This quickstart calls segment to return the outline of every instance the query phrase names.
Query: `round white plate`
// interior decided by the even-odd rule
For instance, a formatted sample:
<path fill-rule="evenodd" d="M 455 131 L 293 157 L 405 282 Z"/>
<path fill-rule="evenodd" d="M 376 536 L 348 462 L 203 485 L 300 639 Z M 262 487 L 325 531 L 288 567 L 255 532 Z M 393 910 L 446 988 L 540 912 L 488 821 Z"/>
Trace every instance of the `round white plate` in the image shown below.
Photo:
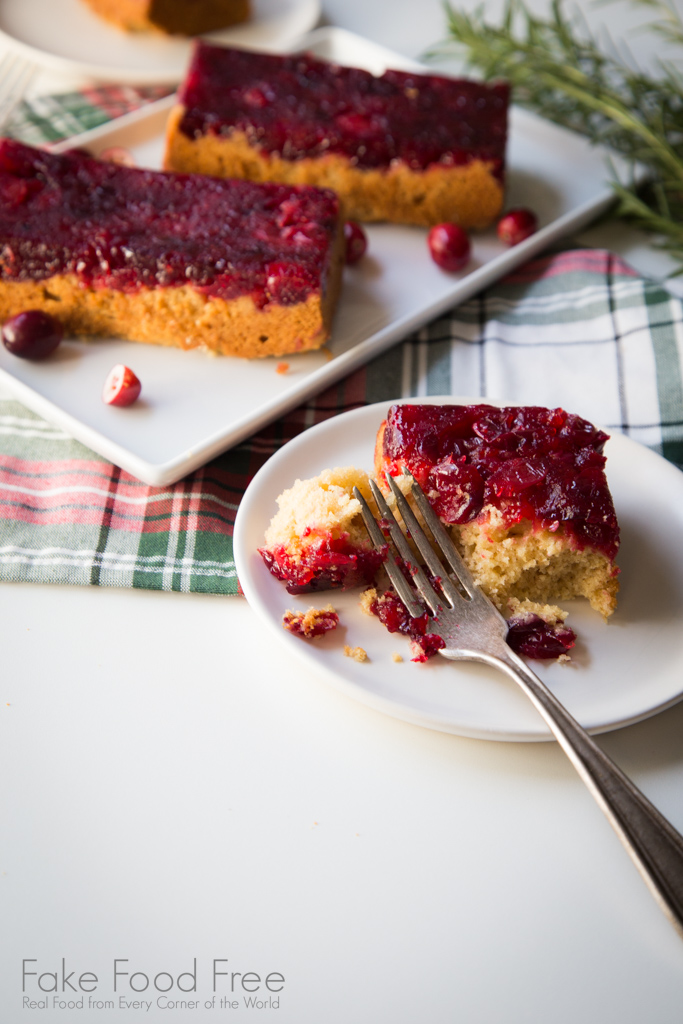
<path fill-rule="evenodd" d="M 138 84 L 179 82 L 186 73 L 192 40 L 153 33 L 143 34 L 125 33 L 96 16 L 81 0 L 0 0 L 0 40 L 42 66 L 70 74 L 79 74 L 95 80 Z M 206 38 L 214 42 L 265 50 L 284 49 L 298 37 L 315 26 L 320 16 L 320 0 L 252 0 L 253 17 L 249 23 L 209 34 Z"/>
<path fill-rule="evenodd" d="M 389 405 L 383 402 L 335 417 L 305 432 L 274 455 L 252 481 L 240 505 L 235 528 L 234 545 L 238 576 L 248 601 L 269 628 L 273 628 L 292 653 L 303 659 L 326 681 L 356 699 L 393 716 L 433 729 L 476 738 L 529 741 L 550 739 L 548 728 L 514 684 L 486 666 L 449 662 L 436 656 L 426 664 L 411 663 L 407 638 L 387 632 L 374 617 L 365 616 L 358 607 L 358 590 L 293 597 L 270 575 L 257 551 L 276 506 L 276 497 L 296 479 L 314 476 L 327 467 L 352 465 L 372 471 L 374 438 Z M 605 732 L 647 718 L 683 698 L 683 543 L 683 475 L 670 463 L 624 436 L 616 435 L 606 445 L 607 473 L 621 527 L 621 589 L 618 608 L 608 625 L 583 601 L 565 603 L 578 638 L 570 665 L 530 663 L 575 717 L 592 733 Z M 282 630 L 281 621 L 285 609 L 325 605 L 330 601 L 340 614 L 340 628 L 315 641 L 304 641 Z M 370 660 L 359 664 L 342 653 L 345 644 L 364 647 Z M 466 403 L 482 400 L 459 398 L 420 399 L 419 401 Z M 392 661 L 394 651 L 404 656 L 402 664 Z"/>

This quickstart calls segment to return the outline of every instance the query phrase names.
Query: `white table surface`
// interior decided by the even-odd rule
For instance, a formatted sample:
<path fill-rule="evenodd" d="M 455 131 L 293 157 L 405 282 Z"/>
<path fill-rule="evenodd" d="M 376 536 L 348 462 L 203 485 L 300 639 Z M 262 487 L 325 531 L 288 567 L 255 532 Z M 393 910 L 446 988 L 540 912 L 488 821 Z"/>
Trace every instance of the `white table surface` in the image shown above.
<path fill-rule="evenodd" d="M 0 585 L 1 861 L 0 1019 L 3 1023 L 264 1020 L 293 1024 L 585 1024 L 679 1024 L 683 992 L 683 943 L 660 912 L 612 831 L 555 744 L 492 744 L 435 733 L 384 717 L 331 690 L 264 632 L 243 599 L 29 585 Z M 600 738 L 600 742 L 679 829 L 683 829 L 683 704 L 651 720 Z M 332 0 L 324 5 L 329 20 L 414 56 L 441 34 L 440 4 L 435 2 Z M 161 1008 L 155 988 L 134 994 L 121 976 L 114 994 L 114 960 L 122 971 L 177 975 L 191 971 L 196 957 L 197 993 L 168 992 L 167 999 L 198 1000 L 197 1008 Z M 220 976 L 212 1009 L 212 960 L 221 970 L 285 976 L 278 1006 L 249 1008 Z M 654 275 L 667 267 L 642 239 L 617 225 L 606 226 L 596 244 L 609 245 Z M 57 972 L 58 991 L 47 993 L 48 1009 L 22 1008 L 22 959 L 39 974 Z M 88 1008 L 88 993 L 61 992 L 62 957 L 73 984 L 85 971 L 99 978 L 92 998 L 114 1007 Z M 85 1006 L 60 1009 L 51 1002 L 82 997 Z M 25 996 L 45 999 L 29 975 Z M 134 1000 L 149 1000 L 152 1007 L 124 1008 Z M 239 1003 L 235 1009 L 219 1003 L 225 995 Z"/>

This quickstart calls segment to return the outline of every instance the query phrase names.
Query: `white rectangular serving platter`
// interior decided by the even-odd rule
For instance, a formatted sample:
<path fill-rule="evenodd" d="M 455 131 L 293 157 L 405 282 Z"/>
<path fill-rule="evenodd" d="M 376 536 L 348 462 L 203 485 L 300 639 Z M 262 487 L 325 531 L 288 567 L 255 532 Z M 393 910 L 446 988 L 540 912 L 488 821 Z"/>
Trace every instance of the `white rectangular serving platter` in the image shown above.
<path fill-rule="evenodd" d="M 368 226 L 369 252 L 357 266 L 347 268 L 331 341 L 323 351 L 284 357 L 290 370 L 277 373 L 278 359 L 252 360 L 210 356 L 116 339 L 66 340 L 50 360 L 35 363 L 13 357 L 0 344 L 0 383 L 25 405 L 118 466 L 150 485 L 169 485 L 375 357 L 430 320 L 467 299 L 570 232 L 582 228 L 610 205 L 613 197 L 606 180 L 605 152 L 591 147 L 584 139 L 513 107 L 509 132 L 507 206 L 529 206 L 539 215 L 540 231 L 511 250 L 499 244 L 493 228 L 473 236 L 473 257 L 465 271 L 454 275 L 441 271 L 428 256 L 425 229 L 384 224 Z M 114 145 L 128 149 L 139 166 L 161 167 L 165 122 L 174 97 L 170 97 L 53 147 L 56 151 L 76 146 L 86 147 L 95 155 Z M 296 44 L 322 57 L 379 73 L 388 67 L 425 70 L 418 64 L 344 30 L 323 27 L 311 33 Z M 142 398 L 126 410 L 103 405 L 102 386 L 111 367 L 120 362 L 130 366 L 143 382 Z"/>

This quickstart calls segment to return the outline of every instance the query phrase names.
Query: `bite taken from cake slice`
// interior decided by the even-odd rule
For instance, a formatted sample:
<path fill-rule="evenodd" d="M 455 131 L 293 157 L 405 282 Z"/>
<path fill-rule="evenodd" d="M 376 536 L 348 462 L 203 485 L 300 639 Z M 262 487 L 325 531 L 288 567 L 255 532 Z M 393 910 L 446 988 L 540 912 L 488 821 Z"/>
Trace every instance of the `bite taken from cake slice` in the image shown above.
<path fill-rule="evenodd" d="M 509 89 L 505 83 L 488 84 L 431 74 L 389 70 L 381 75 L 320 60 L 309 54 L 282 56 L 217 47 L 198 41 L 178 102 L 169 119 L 165 165 L 170 170 L 199 172 L 219 176 L 313 184 L 338 192 L 351 219 L 432 226 L 444 221 L 454 221 L 465 229 L 486 228 L 500 212 L 503 201 Z"/>
<path fill-rule="evenodd" d="M 337 197 L 331 191 L 308 187 L 220 180 L 197 175 L 178 175 L 102 162 L 79 152 L 53 154 L 5 138 L 0 141 L 0 320 L 28 309 L 39 309 L 58 317 L 67 333 L 107 336 L 249 358 L 289 354 L 318 348 L 328 339 L 340 285 L 345 245 L 342 211 Z"/>
<path fill-rule="evenodd" d="M 353 496 L 353 488 L 357 487 L 368 501 L 374 506 L 366 472 L 349 467 L 324 470 L 318 477 L 297 481 L 277 498 L 279 509 L 265 534 L 265 545 L 259 551 L 271 573 L 286 584 L 289 593 L 296 594 L 338 588 L 347 588 L 372 583 L 383 560 L 383 554 L 375 551 L 362 522 L 359 502 Z"/>

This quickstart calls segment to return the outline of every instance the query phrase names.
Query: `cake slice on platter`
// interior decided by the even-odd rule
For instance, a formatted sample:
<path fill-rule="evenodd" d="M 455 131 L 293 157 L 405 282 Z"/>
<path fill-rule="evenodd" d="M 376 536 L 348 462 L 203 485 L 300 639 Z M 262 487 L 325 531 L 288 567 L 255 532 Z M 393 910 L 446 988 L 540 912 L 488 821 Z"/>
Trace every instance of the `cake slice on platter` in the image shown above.
<path fill-rule="evenodd" d="M 486 227 L 499 214 L 503 200 L 509 90 L 505 83 L 487 84 L 436 75 L 390 70 L 377 77 L 364 70 L 322 61 L 308 54 L 281 56 L 218 47 L 198 42 L 176 106 L 169 117 L 165 166 L 170 170 L 198 172 L 219 176 L 313 184 L 333 189 L 341 196 L 350 219 L 428 225 L 452 220 L 465 229 Z"/>
<path fill-rule="evenodd" d="M 344 252 L 343 217 L 338 199 L 332 192 L 311 187 L 218 180 L 196 175 L 171 174 L 99 161 L 79 152 L 56 155 L 7 139 L 0 141 L 0 314 L 1 320 L 28 309 L 41 309 L 59 318 L 68 333 L 117 336 L 133 340 L 250 358 L 294 353 L 320 347 L 328 339 L 340 285 Z"/>
<path fill-rule="evenodd" d="M 584 597 L 605 619 L 615 611 L 618 588 L 618 570 L 614 562 L 619 548 L 619 527 L 604 471 L 606 435 L 585 420 L 560 409 L 474 405 L 401 404 L 390 408 L 375 441 L 375 478 L 393 503 L 386 481 L 388 472 L 408 491 L 409 473 L 418 481 L 441 521 L 446 525 L 477 583 L 510 622 L 509 643 L 531 657 L 564 657 L 576 638 L 564 624 L 566 613 L 555 602 Z M 365 496 L 368 488 L 359 470 L 335 471 L 338 490 L 334 508 L 324 497 L 330 470 L 309 481 L 297 481 L 280 501 L 298 513 L 288 518 L 288 532 L 281 530 L 283 519 L 274 519 L 261 552 L 270 570 L 294 592 L 357 584 L 362 581 L 338 568 L 332 541 L 344 540 L 343 558 L 359 557 L 370 572 L 368 541 L 353 494 L 354 482 Z M 407 632 L 424 655 L 432 653 L 425 635 L 427 623 L 412 622 L 395 595 L 381 579 L 381 569 L 375 572 L 375 585 L 363 598 L 364 609 L 378 615 L 391 631 Z M 311 537 L 323 542 L 324 560 L 319 563 Z"/>

